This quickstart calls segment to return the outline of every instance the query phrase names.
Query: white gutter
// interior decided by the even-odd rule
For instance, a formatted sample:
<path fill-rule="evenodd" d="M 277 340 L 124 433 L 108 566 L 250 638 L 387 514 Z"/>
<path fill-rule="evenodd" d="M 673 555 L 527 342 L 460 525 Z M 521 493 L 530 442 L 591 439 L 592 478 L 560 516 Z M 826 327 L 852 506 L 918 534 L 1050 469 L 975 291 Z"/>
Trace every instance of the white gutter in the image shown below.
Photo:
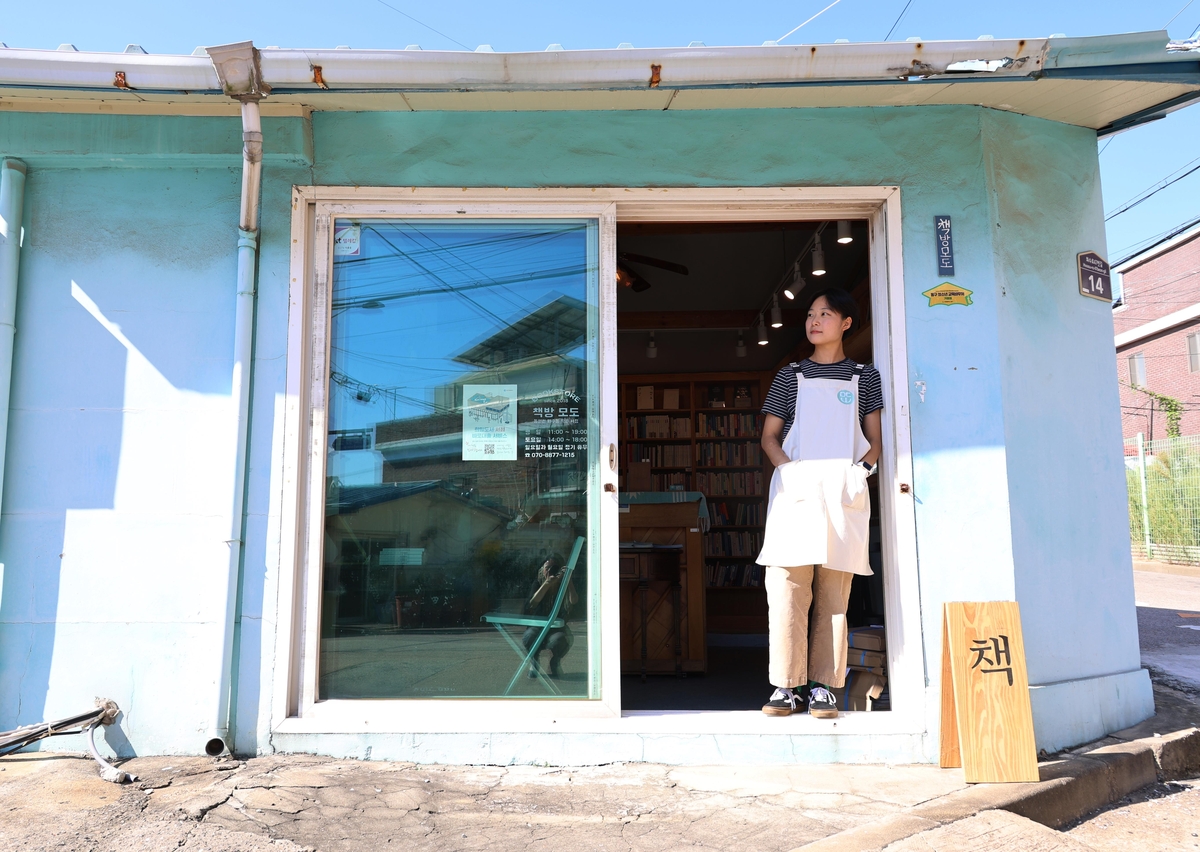
<path fill-rule="evenodd" d="M 33 50 L 6 48 L 0 50 L 0 85 L 23 86 L 40 88 L 107 89 L 119 88 L 197 92 L 206 91 L 220 91 L 221 85 L 209 56 L 190 56 Z M 126 87 L 117 85 L 117 71 L 125 75 Z"/>
<path fill-rule="evenodd" d="M 232 749 L 237 697 L 237 657 L 239 649 L 244 549 L 246 479 L 250 415 L 250 399 L 256 289 L 256 269 L 263 144 L 259 100 L 267 89 L 263 84 L 256 49 L 248 42 L 207 49 L 224 92 L 240 102 L 243 131 L 243 175 L 240 201 L 232 388 L 236 432 L 233 487 L 228 520 L 229 558 L 224 592 L 224 616 L 217 701 L 205 746 L 206 753 L 214 757 Z"/>
<path fill-rule="evenodd" d="M 473 53 L 444 51 L 322 50 L 266 50 L 262 52 L 264 75 L 276 89 L 376 89 L 536 91 L 605 90 L 787 84 L 799 82 L 895 80 L 917 75 L 944 74 L 952 64 L 984 60 L 1014 60 L 1011 64 L 975 76 L 1025 76 L 1040 69 L 1047 39 L 911 43 L 901 42 L 798 46 L 661 48 L 510 53 Z M 323 87 L 314 83 L 314 67 L 320 67 Z M 660 66 L 656 76 L 651 66 Z"/>
<path fill-rule="evenodd" d="M 812 82 L 870 82 L 934 76 L 949 82 L 1037 75 L 1044 66 L 1058 68 L 1186 60 L 1186 56 L 1167 55 L 1165 31 L 1075 39 L 998 39 L 992 40 L 774 45 L 754 47 L 684 47 L 502 53 L 454 51 L 314 49 L 266 49 L 260 52 L 263 78 L 276 88 L 313 91 L 330 90 L 586 90 L 782 85 Z M 122 88 L 115 75 L 122 71 L 124 85 L 135 90 L 193 93 L 220 91 L 221 83 L 207 57 L 78 52 L 0 48 L 0 86 L 89 89 Z M 660 66 L 657 83 L 652 81 L 651 65 Z"/>
<path fill-rule="evenodd" d="M 15 317 L 18 288 L 19 256 L 22 239 L 23 200 L 26 168 L 23 162 L 13 159 L 5 159 L 0 164 L 0 508 L 3 502 L 3 478 L 7 439 L 9 408 L 15 337 Z M 0 593 L 3 586 L 3 565 L 0 563 Z"/>
<path fill-rule="evenodd" d="M 1114 336 L 1115 348 L 1119 349 L 1193 320 L 1200 319 L 1200 302 L 1191 306 L 1172 313 Z"/>

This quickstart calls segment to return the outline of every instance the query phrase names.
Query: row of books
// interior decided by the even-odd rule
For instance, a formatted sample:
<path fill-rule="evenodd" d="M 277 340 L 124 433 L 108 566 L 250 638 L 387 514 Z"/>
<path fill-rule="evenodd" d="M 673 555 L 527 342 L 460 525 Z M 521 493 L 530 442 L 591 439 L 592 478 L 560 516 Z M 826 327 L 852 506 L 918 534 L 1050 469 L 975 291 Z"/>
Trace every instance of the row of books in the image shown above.
<path fill-rule="evenodd" d="M 690 444 L 646 444 L 628 443 L 626 447 L 626 460 L 630 462 L 648 462 L 655 467 L 689 467 L 693 464 Z"/>
<path fill-rule="evenodd" d="M 764 567 L 753 563 L 716 563 L 706 565 L 706 580 L 709 587 L 759 587 L 763 586 Z"/>
<path fill-rule="evenodd" d="M 751 526 L 764 524 L 765 513 L 762 503 L 742 502 L 727 503 L 723 502 L 709 502 L 709 509 L 712 526 L 717 527 L 726 525 Z"/>
<path fill-rule="evenodd" d="M 697 414 L 697 437 L 732 437 L 755 438 L 760 437 L 759 414 L 747 413 L 749 414 Z"/>
<path fill-rule="evenodd" d="M 706 442 L 697 445 L 697 463 L 702 466 L 717 466 L 762 465 L 762 453 L 761 448 L 758 444 L 745 442 Z"/>
<path fill-rule="evenodd" d="M 754 496 L 761 495 L 763 490 L 763 471 L 746 471 L 734 473 L 720 473 L 716 472 L 700 473 L 696 474 L 696 489 L 707 495 Z"/>
<path fill-rule="evenodd" d="M 651 478 L 653 487 L 652 491 L 690 490 L 690 486 L 689 479 L 691 475 L 683 472 L 675 472 L 673 473 L 666 473 L 652 474 Z"/>
<path fill-rule="evenodd" d="M 710 532 L 705 537 L 705 556 L 756 556 L 762 548 L 762 533 L 743 531 L 741 532 Z"/>
<path fill-rule="evenodd" d="M 667 415 L 642 415 L 626 417 L 625 422 L 624 438 L 643 438 L 647 439 L 678 438 L 692 438 L 692 429 L 690 417 L 683 417 Z"/>

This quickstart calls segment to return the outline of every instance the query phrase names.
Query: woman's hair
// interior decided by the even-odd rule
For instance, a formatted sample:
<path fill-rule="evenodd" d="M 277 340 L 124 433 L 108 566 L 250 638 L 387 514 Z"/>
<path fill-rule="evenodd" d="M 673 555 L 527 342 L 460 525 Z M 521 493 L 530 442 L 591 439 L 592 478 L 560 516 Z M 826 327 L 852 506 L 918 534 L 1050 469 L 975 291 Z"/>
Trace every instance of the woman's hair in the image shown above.
<path fill-rule="evenodd" d="M 843 318 L 850 318 L 852 322 L 850 327 L 843 333 L 845 337 L 858 330 L 860 323 L 859 311 L 857 304 L 851 295 L 844 289 L 837 287 L 830 287 L 815 293 L 808 303 L 806 310 L 810 309 L 817 299 L 824 297 L 831 309 Z"/>

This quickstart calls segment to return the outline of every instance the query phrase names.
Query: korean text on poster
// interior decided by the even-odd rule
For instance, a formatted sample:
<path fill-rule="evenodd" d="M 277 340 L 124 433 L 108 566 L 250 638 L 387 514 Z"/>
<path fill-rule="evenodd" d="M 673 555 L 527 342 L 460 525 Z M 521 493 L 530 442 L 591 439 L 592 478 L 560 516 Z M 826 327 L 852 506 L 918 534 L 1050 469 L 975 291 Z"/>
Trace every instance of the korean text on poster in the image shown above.
<path fill-rule="evenodd" d="M 466 461 L 477 460 L 517 460 L 517 385 L 463 385 L 462 459 Z"/>

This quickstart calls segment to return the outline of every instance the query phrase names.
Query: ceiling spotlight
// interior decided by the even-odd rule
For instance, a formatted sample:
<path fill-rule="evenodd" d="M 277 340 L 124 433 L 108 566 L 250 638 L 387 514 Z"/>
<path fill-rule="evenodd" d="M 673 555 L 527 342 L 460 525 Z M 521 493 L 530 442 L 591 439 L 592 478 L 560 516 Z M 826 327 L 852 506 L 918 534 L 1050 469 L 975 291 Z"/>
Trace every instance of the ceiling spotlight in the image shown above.
<path fill-rule="evenodd" d="M 851 223 L 847 220 L 839 220 L 837 224 L 837 242 L 841 244 L 847 244 L 853 242 L 853 237 L 851 231 Z"/>
<path fill-rule="evenodd" d="M 760 313 L 757 323 L 757 343 L 764 346 L 768 344 L 767 327 L 763 315 Z"/>
<path fill-rule="evenodd" d="M 736 357 L 741 358 L 745 358 L 747 355 L 747 348 L 744 339 L 744 332 L 740 331 L 739 330 L 737 343 L 735 350 Z"/>
<path fill-rule="evenodd" d="M 646 347 L 645 353 L 647 358 L 651 358 L 652 359 L 657 357 L 657 349 L 655 339 L 655 333 L 652 331 L 649 336 L 649 340 Z"/>
<path fill-rule="evenodd" d="M 802 292 L 806 285 L 806 283 L 800 272 L 800 261 L 798 257 L 792 271 L 792 279 L 790 283 L 784 287 L 783 292 L 785 296 L 790 300 L 795 300 L 798 293 Z"/>
<path fill-rule="evenodd" d="M 779 328 L 783 325 L 781 309 L 778 300 L 777 294 L 772 296 L 771 318 L 770 324 L 772 328 Z"/>
<path fill-rule="evenodd" d="M 812 253 L 812 275 L 819 276 L 826 274 L 824 253 L 821 244 L 819 234 L 814 237 L 815 243 Z"/>

